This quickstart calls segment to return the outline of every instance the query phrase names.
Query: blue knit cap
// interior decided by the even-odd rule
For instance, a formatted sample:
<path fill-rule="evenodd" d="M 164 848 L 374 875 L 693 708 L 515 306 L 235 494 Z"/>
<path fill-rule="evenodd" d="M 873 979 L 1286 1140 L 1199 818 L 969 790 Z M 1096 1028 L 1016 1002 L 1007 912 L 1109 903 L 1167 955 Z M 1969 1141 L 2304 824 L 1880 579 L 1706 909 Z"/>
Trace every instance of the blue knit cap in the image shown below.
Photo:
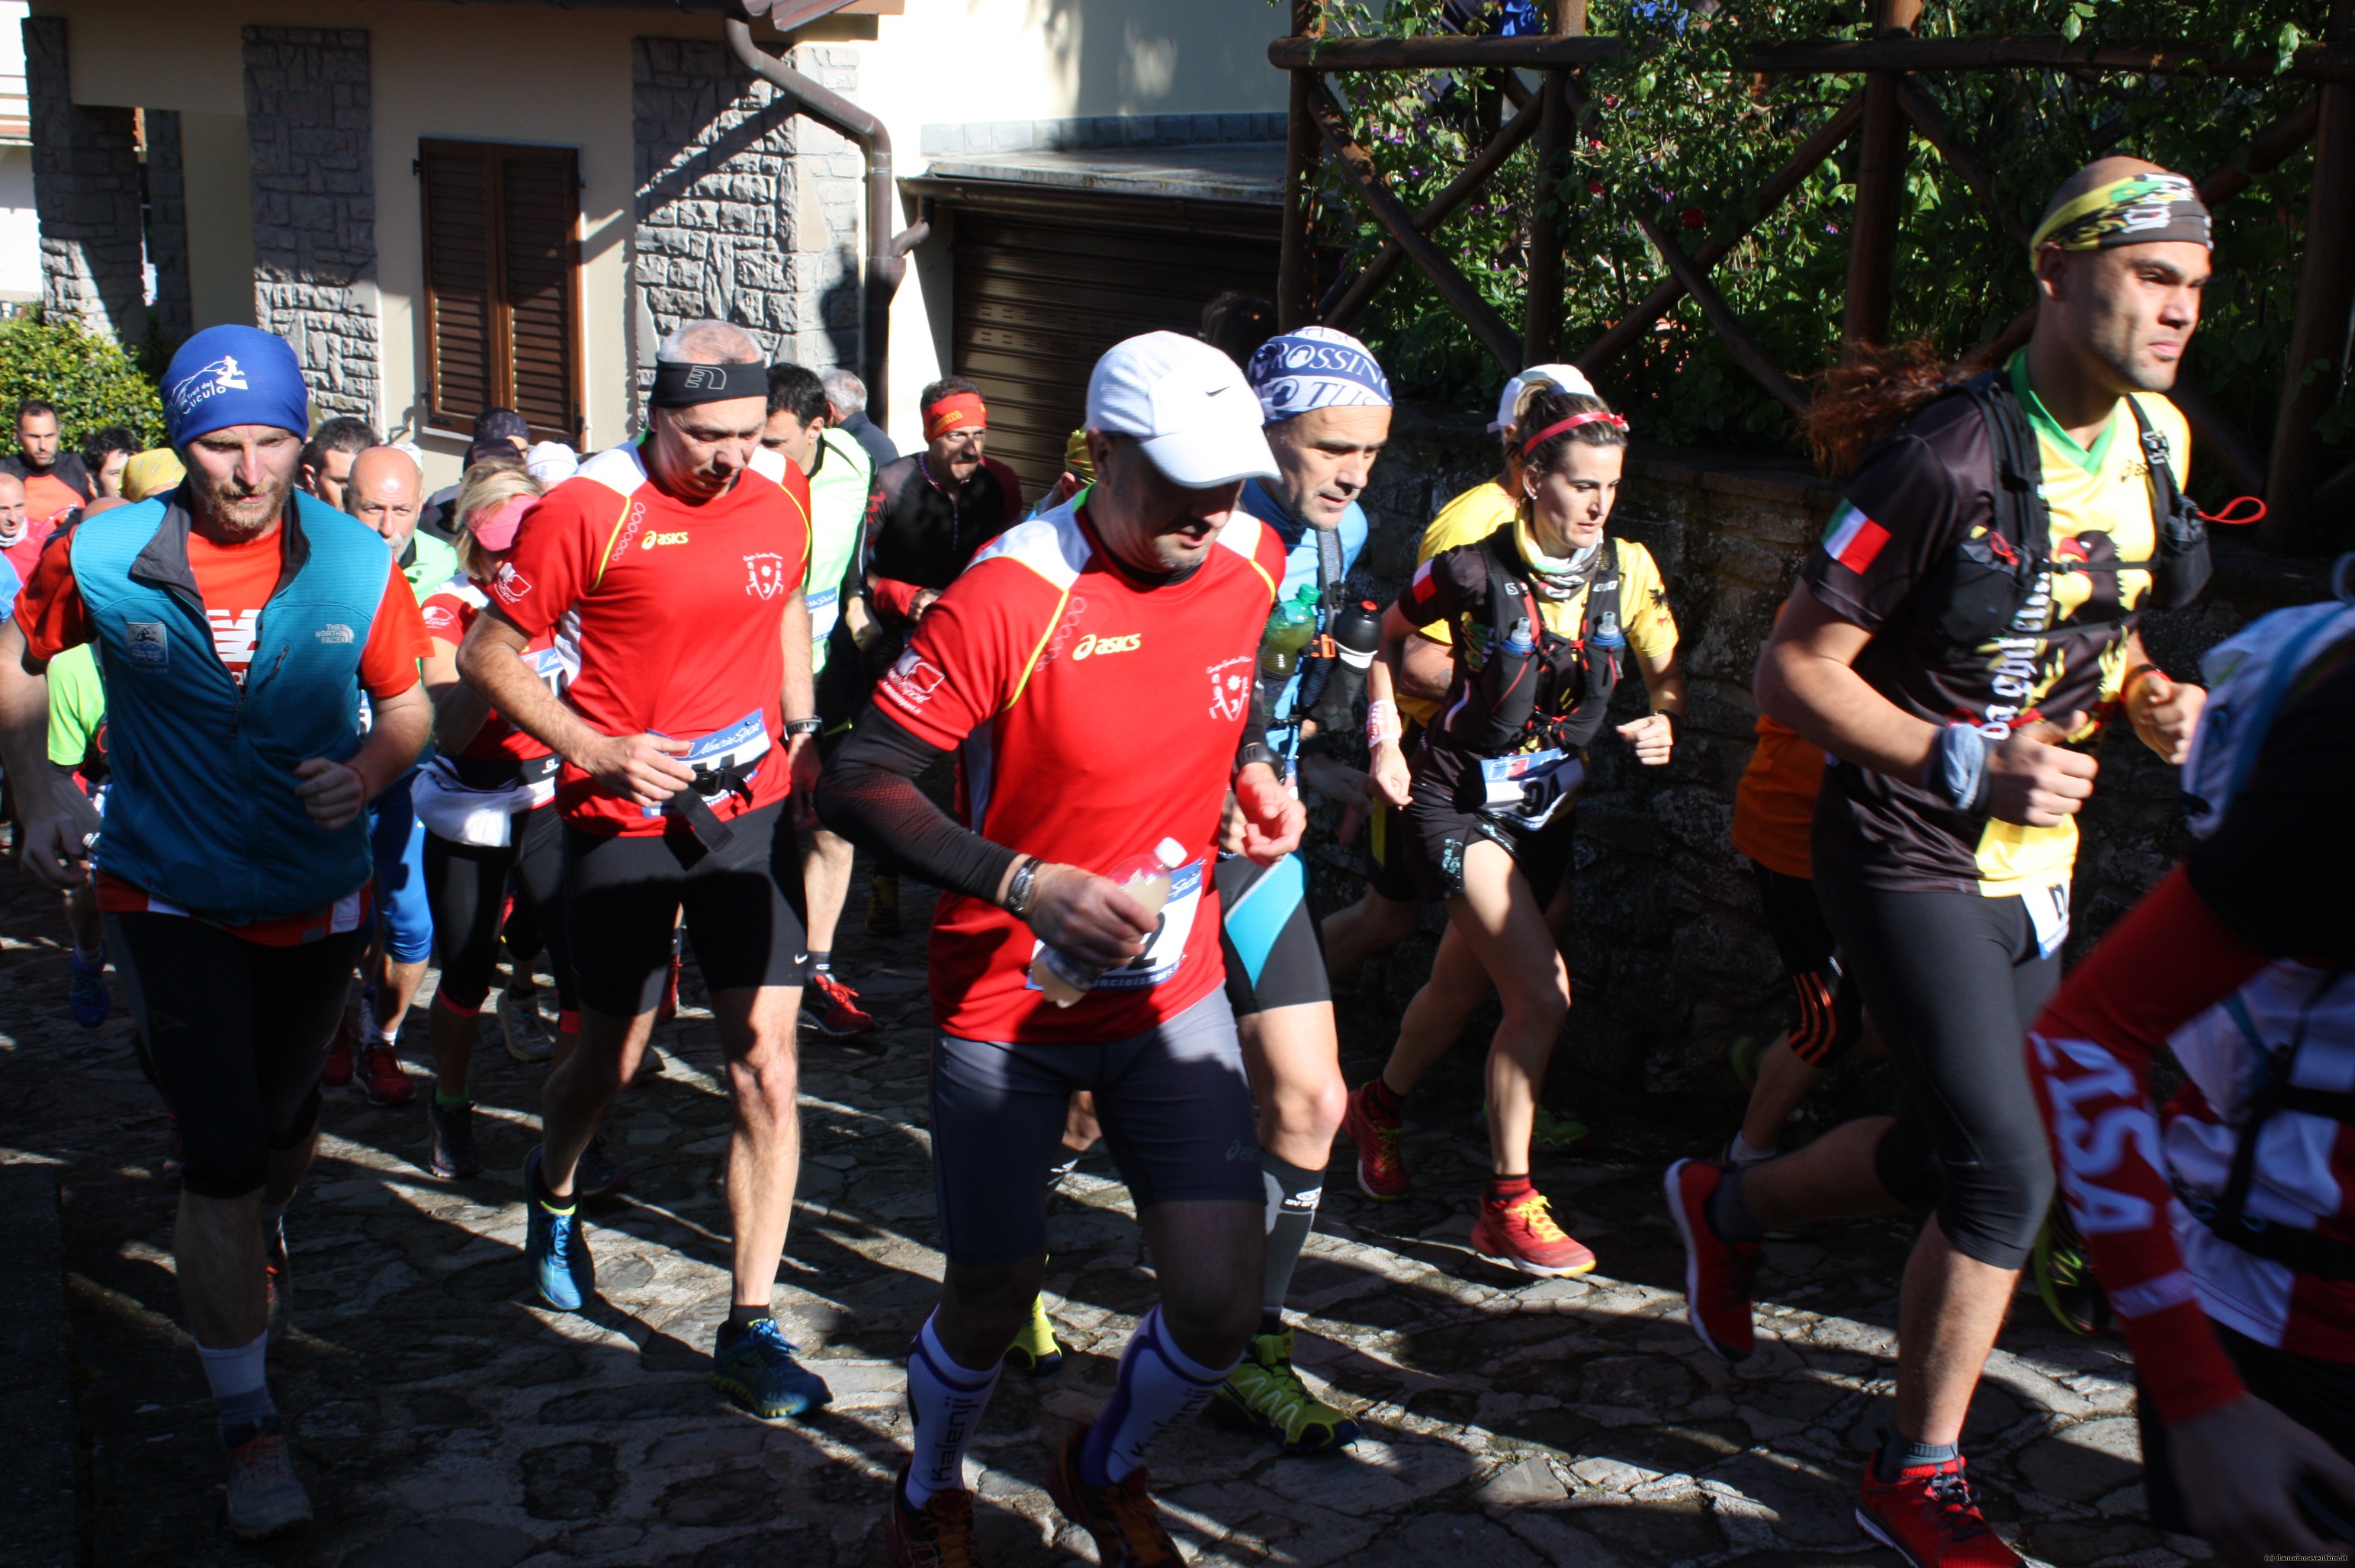
<path fill-rule="evenodd" d="M 1311 325 L 1270 339 L 1255 351 L 1246 368 L 1246 379 L 1261 402 L 1264 423 L 1275 423 L 1319 407 L 1391 406 L 1393 400 L 1387 378 L 1364 343 L 1335 329 Z"/>
<path fill-rule="evenodd" d="M 248 424 L 273 426 L 307 437 L 309 396 L 294 350 L 282 337 L 250 326 L 225 325 L 206 328 L 188 338 L 173 357 L 162 383 L 168 443 L 176 448 L 218 429 Z"/>

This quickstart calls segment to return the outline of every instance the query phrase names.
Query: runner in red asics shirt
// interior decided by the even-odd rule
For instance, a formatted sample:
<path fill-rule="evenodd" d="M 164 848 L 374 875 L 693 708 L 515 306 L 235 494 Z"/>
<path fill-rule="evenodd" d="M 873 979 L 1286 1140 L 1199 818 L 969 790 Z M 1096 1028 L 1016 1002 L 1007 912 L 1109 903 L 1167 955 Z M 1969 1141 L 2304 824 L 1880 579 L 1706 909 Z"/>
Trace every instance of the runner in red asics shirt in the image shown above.
<path fill-rule="evenodd" d="M 564 759 L 555 798 L 565 817 L 564 882 L 567 932 L 582 1008 L 580 1049 L 547 1080 L 541 1147 L 526 1160 L 530 1257 L 542 1297 L 560 1310 L 578 1310 L 594 1291 L 593 1271 L 572 1211 L 576 1161 L 645 1051 L 682 911 L 726 1050 L 736 1113 L 726 1189 L 734 1238 L 732 1307 L 719 1332 L 713 1381 L 744 1409 L 771 1419 L 826 1403 L 825 1384 L 800 1366 L 769 1309 L 798 1170 L 795 1041 L 805 944 L 798 838 L 785 814 L 789 792 L 805 803 L 818 765 L 804 583 L 810 540 L 806 480 L 759 443 L 767 415 L 765 355 L 747 332 L 721 322 L 684 325 L 659 348 L 648 432 L 638 443 L 601 453 L 549 493 L 526 521 L 459 653 L 460 673 L 502 716 Z M 577 627 L 580 667 L 560 701 L 520 656 L 569 616 Z"/>
<path fill-rule="evenodd" d="M 915 1439 L 886 1524 L 886 1547 L 900 1564 L 971 1560 L 973 1497 L 963 1480 L 963 1452 L 1044 1275 L 1046 1171 L 1059 1159 L 1070 1094 L 1088 1090 L 1136 1203 L 1164 1294 L 1128 1342 L 1111 1403 L 1060 1454 L 1047 1485 L 1107 1563 L 1179 1563 L 1147 1490 L 1143 1452 L 1167 1426 L 1201 1409 L 1234 1367 L 1258 1320 L 1265 1229 L 1254 1110 L 1223 979 L 1210 862 L 1231 779 L 1245 821 L 1245 852 L 1271 864 L 1296 844 L 1304 815 L 1247 730 L 1256 644 L 1284 569 L 1283 539 L 1238 507 L 1243 479 L 1274 475 L 1256 400 L 1231 360 L 1199 341 L 1160 332 L 1116 346 L 1097 364 L 1088 396 L 1088 443 L 1099 481 L 1082 496 L 1001 535 L 933 603 L 826 776 L 825 810 L 835 830 L 888 853 L 943 888 L 929 957 L 935 1019 L 932 1143 L 947 1264 L 942 1302 L 911 1349 L 909 1393 Z M 1104 875 L 1167 840 L 1180 862 L 1157 918 Z M 1105 974 L 1070 1008 L 1056 1007 L 1027 976 L 1042 944 Z M 915 776 L 953 748 L 960 758 L 961 827 L 915 788 Z"/>

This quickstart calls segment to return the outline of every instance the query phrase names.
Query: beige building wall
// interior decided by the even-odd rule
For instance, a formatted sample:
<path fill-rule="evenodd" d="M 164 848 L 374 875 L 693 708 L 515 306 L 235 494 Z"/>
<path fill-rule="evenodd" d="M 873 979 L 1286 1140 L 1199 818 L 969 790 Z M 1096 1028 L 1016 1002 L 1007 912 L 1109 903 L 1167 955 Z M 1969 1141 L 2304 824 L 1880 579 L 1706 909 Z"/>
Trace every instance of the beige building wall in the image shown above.
<path fill-rule="evenodd" d="M 254 252 L 249 151 L 242 111 L 234 114 L 183 110 L 181 123 L 192 321 L 197 328 L 220 324 L 252 325 L 254 318 Z"/>

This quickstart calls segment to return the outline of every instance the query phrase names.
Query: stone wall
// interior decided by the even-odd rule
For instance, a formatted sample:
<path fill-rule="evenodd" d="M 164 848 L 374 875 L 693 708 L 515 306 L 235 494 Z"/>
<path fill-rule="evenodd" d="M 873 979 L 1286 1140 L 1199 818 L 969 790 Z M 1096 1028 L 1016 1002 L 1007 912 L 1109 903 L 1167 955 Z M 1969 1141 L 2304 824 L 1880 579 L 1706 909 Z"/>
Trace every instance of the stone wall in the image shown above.
<path fill-rule="evenodd" d="M 733 321 L 753 331 L 774 357 L 817 368 L 857 362 L 858 353 L 858 237 L 864 165 L 858 146 L 807 118 L 794 115 L 769 84 L 751 77 L 719 43 L 640 37 L 633 51 L 636 204 L 632 273 L 636 386 L 641 395 L 651 387 L 654 343 L 682 321 L 706 317 Z M 787 57 L 794 68 L 839 93 L 856 90 L 855 55 L 844 49 L 803 45 Z"/>
<path fill-rule="evenodd" d="M 76 106 L 70 96 L 67 18 L 36 16 L 23 22 L 37 208 L 40 229 L 44 309 L 57 318 L 72 318 L 129 347 L 141 346 L 147 335 L 141 219 L 141 178 L 133 109 Z"/>
<path fill-rule="evenodd" d="M 147 222 L 145 239 L 148 260 L 155 270 L 155 295 L 152 309 L 155 332 L 165 356 L 194 331 L 180 113 L 174 111 L 145 110 Z"/>
<path fill-rule="evenodd" d="M 256 325 L 289 338 L 301 359 L 318 416 L 354 415 L 375 424 L 381 419 L 381 323 L 377 279 L 368 34 L 365 30 L 249 26 L 242 29 L 247 123 L 252 172 Z"/>
<path fill-rule="evenodd" d="M 1592 752 L 1590 782 L 1578 805 L 1572 1012 L 1555 1064 L 1556 1104 L 1579 1105 L 1582 1087 L 1600 1082 L 1622 1090 L 1731 1095 L 1725 1049 L 1740 1034 L 1770 1037 L 1787 1023 L 1787 988 L 1762 923 L 1748 863 L 1729 844 L 1734 790 L 1753 748 L 1752 669 L 1774 615 L 1838 496 L 1797 463 L 1639 447 L 1614 517 L 1613 530 L 1646 545 L 1658 560 L 1678 624 L 1691 700 L 1671 764 L 1643 769 L 1607 730 Z M 2105 742 L 2102 789 L 2084 818 L 2071 954 L 2078 956 L 2183 849 L 2174 771 L 2119 726 Z M 1368 587 L 1392 592 L 1412 571 L 1422 527 L 1444 500 L 1496 471 L 1496 444 L 1475 420 L 1436 420 L 1403 410 L 1366 503 L 1374 528 L 1359 571 Z M 2146 645 L 2170 675 L 2195 677 L 2200 653 L 2267 608 L 2324 596 L 2315 565 L 2272 562 L 2220 541 L 2218 578 L 2200 605 L 2145 622 Z M 1393 1018 L 1425 976 L 1441 916 L 1426 910 L 1423 936 L 1391 962 L 1369 964 L 1344 995 Z M 1318 907 L 1328 912 L 1358 897 L 1360 857 L 1327 840 L 1316 852 Z M 1614 722 L 1639 717 L 1646 706 L 1640 680 L 1622 687 Z M 1493 1011 L 1474 1021 L 1484 1039 Z M 1360 1051 L 1388 1043 L 1358 1039 Z"/>

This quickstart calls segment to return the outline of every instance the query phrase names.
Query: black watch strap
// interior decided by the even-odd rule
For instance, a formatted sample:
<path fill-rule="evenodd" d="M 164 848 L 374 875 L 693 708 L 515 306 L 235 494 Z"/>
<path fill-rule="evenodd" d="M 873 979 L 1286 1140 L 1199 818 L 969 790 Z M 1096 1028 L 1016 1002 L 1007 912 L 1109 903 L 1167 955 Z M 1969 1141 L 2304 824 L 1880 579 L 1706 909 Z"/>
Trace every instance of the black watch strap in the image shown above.
<path fill-rule="evenodd" d="M 1254 763 L 1265 763 L 1281 780 L 1284 772 L 1283 761 L 1273 749 L 1262 741 L 1253 741 L 1241 747 L 1237 754 L 1234 771 L 1237 775 L 1246 767 Z"/>

